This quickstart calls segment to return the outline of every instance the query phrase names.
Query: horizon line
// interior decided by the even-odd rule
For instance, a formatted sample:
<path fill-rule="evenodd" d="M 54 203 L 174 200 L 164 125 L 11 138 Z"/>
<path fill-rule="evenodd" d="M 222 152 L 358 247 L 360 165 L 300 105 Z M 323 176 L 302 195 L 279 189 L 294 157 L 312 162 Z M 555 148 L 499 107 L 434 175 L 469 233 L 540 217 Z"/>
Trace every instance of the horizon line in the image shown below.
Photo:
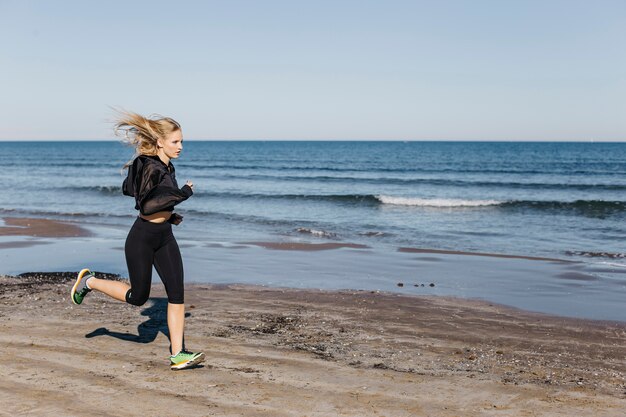
<path fill-rule="evenodd" d="M 626 139 L 609 140 L 601 139 L 517 139 L 513 140 L 501 139 L 265 139 L 261 138 L 251 139 L 207 139 L 185 138 L 185 142 L 482 142 L 505 143 L 625 143 Z M 0 142 L 14 143 L 19 142 L 119 142 L 123 143 L 122 140 L 98 138 L 76 139 L 8 139 L 0 138 Z"/>

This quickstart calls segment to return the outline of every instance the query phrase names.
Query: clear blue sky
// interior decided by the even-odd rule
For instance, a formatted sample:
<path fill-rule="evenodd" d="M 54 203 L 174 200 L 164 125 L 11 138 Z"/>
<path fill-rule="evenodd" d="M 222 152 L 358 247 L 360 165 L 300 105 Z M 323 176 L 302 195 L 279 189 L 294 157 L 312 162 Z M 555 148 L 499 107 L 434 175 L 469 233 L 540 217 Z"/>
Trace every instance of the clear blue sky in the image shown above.
<path fill-rule="evenodd" d="M 626 1 L 529 0 L 405 1 L 270 1 L 52 1 L 0 0 L 0 139 L 112 139 L 110 105 L 146 114 L 161 113 L 181 121 L 186 139 L 330 139 L 465 140 L 626 140 Z"/>

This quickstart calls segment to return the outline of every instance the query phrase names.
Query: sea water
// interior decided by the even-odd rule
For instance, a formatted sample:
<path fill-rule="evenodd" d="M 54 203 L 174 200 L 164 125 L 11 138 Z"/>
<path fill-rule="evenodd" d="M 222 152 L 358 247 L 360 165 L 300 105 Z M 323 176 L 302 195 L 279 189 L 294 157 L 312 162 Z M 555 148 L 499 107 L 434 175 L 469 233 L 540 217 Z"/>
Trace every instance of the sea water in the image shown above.
<path fill-rule="evenodd" d="M 578 262 L 597 270 L 586 276 L 610 280 L 623 288 L 622 269 L 626 268 L 624 241 L 626 226 L 626 143 L 435 142 L 186 141 L 180 158 L 174 161 L 179 186 L 188 179 L 194 182 L 194 196 L 176 208 L 186 220 L 174 230 L 180 243 L 208 248 L 235 248 L 243 242 L 255 241 L 324 243 L 329 242 L 362 244 L 379 254 L 390 254 L 389 263 L 398 264 L 397 248 L 415 248 L 553 258 Z M 87 141 L 79 142 L 0 142 L 0 217 L 40 217 L 75 221 L 86 226 L 100 226 L 125 233 L 136 215 L 133 199 L 122 195 L 123 165 L 133 157 L 133 150 L 117 142 Z M 325 283 L 316 279 L 315 287 L 371 287 L 365 278 L 358 285 L 347 279 L 337 283 L 338 272 Z M 283 262 L 297 262 L 297 257 Z"/>

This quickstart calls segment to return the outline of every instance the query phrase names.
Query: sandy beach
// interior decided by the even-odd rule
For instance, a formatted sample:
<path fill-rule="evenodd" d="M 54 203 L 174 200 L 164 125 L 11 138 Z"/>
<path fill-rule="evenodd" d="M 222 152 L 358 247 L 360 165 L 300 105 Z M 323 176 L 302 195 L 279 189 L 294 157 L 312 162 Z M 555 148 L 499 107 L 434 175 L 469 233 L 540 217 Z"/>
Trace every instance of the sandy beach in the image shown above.
<path fill-rule="evenodd" d="M 626 417 L 626 56 L 626 1 L 583 1 L 217 2 L 0 1 L 3 71 L 0 143 L 0 417 Z"/>
<path fill-rule="evenodd" d="M 174 372 L 167 367 L 166 302 L 161 284 L 154 286 L 151 300 L 141 308 L 114 302 L 99 294 L 91 294 L 82 306 L 73 306 L 68 296 L 74 272 L 0 277 L 1 354 L 5 358 L 0 385 L 1 415 L 72 416 L 448 416 L 621 416 L 626 408 L 626 325 L 536 315 L 487 303 L 440 297 L 415 297 L 364 291 L 326 291 L 279 289 L 232 285 L 188 285 L 186 345 L 207 352 L 206 363 L 196 369 Z"/>

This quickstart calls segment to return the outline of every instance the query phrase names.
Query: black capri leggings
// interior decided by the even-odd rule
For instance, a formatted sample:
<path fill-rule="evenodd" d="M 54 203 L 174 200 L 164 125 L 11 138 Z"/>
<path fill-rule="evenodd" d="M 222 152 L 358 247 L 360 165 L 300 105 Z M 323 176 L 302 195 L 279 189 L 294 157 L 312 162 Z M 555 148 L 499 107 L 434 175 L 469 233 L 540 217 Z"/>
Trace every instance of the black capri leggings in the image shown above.
<path fill-rule="evenodd" d="M 126 295 L 126 301 L 131 305 L 141 306 L 148 300 L 150 292 L 152 275 L 152 266 L 154 265 L 165 287 L 169 303 L 184 304 L 184 279 L 182 259 L 178 245 L 172 232 L 172 227 L 170 223 L 153 223 L 138 217 L 131 228 L 127 237 L 125 245 L 126 260 L 130 278 L 131 288 Z"/>

